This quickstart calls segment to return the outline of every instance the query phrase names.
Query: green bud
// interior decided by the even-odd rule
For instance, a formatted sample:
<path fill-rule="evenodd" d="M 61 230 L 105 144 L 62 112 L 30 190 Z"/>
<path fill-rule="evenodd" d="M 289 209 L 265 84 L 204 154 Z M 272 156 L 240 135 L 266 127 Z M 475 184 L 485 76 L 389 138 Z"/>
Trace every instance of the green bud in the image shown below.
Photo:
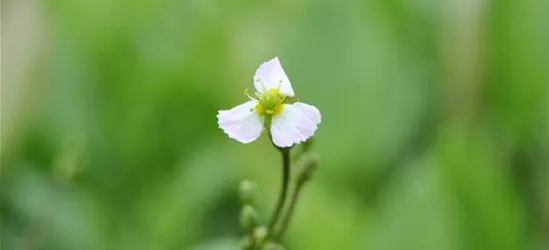
<path fill-rule="evenodd" d="M 285 246 L 284 248 L 282 245 L 271 242 L 269 242 L 264 245 L 263 250 L 285 250 Z"/>
<path fill-rule="evenodd" d="M 248 230 L 253 228 L 254 227 L 258 224 L 258 216 L 254 208 L 250 205 L 244 205 L 240 213 L 240 221 L 241 225 L 243 228 Z"/>
<path fill-rule="evenodd" d="M 294 150 L 292 153 L 292 159 L 293 161 L 297 161 L 300 160 L 302 156 L 308 153 L 311 149 L 313 145 L 314 137 L 310 137 L 309 139 L 299 145 L 298 150 Z"/>
<path fill-rule="evenodd" d="M 254 246 L 253 238 L 247 235 L 241 239 L 240 246 L 241 250 L 252 250 Z"/>
<path fill-rule="evenodd" d="M 309 181 L 312 177 L 318 166 L 320 159 L 319 154 L 310 153 L 302 156 L 300 163 L 301 167 L 301 171 L 298 173 L 297 178 L 297 182 L 299 183 L 303 183 Z"/>
<path fill-rule="evenodd" d="M 257 198 L 257 187 L 255 183 L 249 180 L 244 180 L 240 182 L 239 189 L 239 196 L 241 200 L 244 204 L 253 204 Z"/>
<path fill-rule="evenodd" d="M 311 137 L 303 143 L 302 144 L 302 151 L 304 152 L 308 152 L 312 147 L 314 143 L 314 137 Z"/>
<path fill-rule="evenodd" d="M 252 231 L 252 235 L 256 244 L 256 246 L 261 246 L 265 240 L 268 235 L 268 230 L 266 227 L 262 226 L 261 227 L 257 227 Z"/>

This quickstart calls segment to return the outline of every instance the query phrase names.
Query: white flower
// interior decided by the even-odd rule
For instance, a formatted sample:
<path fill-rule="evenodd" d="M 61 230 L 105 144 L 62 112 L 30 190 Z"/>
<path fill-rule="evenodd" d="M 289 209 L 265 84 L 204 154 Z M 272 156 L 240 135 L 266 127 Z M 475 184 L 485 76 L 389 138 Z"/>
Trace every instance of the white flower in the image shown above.
<path fill-rule="evenodd" d="M 254 85 L 257 92 L 252 96 L 248 95 L 250 100 L 229 110 L 225 110 L 219 111 L 217 116 L 219 127 L 231 138 L 243 143 L 249 143 L 257 139 L 261 134 L 264 129 L 270 130 L 270 134 L 274 144 L 279 147 L 290 147 L 295 144 L 305 141 L 314 134 L 321 119 L 320 111 L 315 107 L 301 102 L 290 102 L 296 99 L 292 86 L 277 57 L 262 64 L 255 73 L 254 80 Z"/>

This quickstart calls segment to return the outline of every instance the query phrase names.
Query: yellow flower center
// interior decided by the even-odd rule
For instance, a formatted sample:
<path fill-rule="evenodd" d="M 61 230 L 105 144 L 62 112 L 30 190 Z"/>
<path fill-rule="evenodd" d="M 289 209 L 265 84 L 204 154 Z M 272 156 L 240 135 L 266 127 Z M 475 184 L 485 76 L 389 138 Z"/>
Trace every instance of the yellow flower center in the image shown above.
<path fill-rule="evenodd" d="M 261 94 L 256 94 L 258 103 L 255 107 L 256 112 L 261 115 L 267 115 L 269 116 L 276 115 L 282 112 L 284 108 L 284 101 L 285 97 L 281 94 L 278 88 L 272 88 L 271 90 L 265 91 Z"/>

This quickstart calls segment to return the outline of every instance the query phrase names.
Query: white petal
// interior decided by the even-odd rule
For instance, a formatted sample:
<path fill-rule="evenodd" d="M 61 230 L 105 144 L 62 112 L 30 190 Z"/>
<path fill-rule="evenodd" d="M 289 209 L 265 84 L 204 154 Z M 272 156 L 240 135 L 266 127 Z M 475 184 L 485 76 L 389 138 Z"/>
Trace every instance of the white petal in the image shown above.
<path fill-rule="evenodd" d="M 315 107 L 304 103 L 297 102 L 297 103 L 284 105 L 284 110 L 278 115 L 272 116 L 271 133 L 273 143 L 279 147 L 289 147 L 293 145 L 304 141 L 311 137 L 317 129 L 317 125 L 321 122 L 321 116 L 319 110 Z"/>
<path fill-rule="evenodd" d="M 254 77 L 254 85 L 257 91 L 261 93 L 264 91 L 269 90 L 275 88 L 279 88 L 280 92 L 284 95 L 289 97 L 293 97 L 295 95 L 293 89 L 289 80 L 277 56 L 269 61 L 262 64 L 260 66 L 257 70 Z"/>
<path fill-rule="evenodd" d="M 217 116 L 219 127 L 231 138 L 243 143 L 249 143 L 255 140 L 260 136 L 264 126 L 264 118 L 255 112 L 253 108 L 257 105 L 257 100 L 251 100 L 228 110 L 219 111 Z"/>

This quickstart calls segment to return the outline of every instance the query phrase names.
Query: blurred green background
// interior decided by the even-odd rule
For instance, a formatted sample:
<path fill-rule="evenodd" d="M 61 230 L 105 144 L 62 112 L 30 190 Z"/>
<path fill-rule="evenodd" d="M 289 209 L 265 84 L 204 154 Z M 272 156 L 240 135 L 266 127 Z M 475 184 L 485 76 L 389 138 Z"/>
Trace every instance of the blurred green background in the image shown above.
<path fill-rule="evenodd" d="M 0 207 L 1 211 L 1 249 L 183 249 L 200 250 L 236 249 L 243 233 L 238 224 L 238 182 L 247 177 L 259 183 L 261 215 L 267 219 L 276 199 L 280 181 L 280 157 L 265 136 L 248 146 L 229 139 L 217 126 L 216 110 L 228 109 L 246 100 L 241 90 L 252 87 L 252 77 L 258 65 L 278 55 L 301 100 L 319 107 L 323 116 L 314 148 L 322 157 L 321 167 L 305 189 L 284 244 L 290 249 L 461 250 L 500 250 L 549 249 L 549 2 L 545 0 L 440 1 L 436 0 L 301 1 L 145 0 L 2 0 L 1 145 Z"/>

